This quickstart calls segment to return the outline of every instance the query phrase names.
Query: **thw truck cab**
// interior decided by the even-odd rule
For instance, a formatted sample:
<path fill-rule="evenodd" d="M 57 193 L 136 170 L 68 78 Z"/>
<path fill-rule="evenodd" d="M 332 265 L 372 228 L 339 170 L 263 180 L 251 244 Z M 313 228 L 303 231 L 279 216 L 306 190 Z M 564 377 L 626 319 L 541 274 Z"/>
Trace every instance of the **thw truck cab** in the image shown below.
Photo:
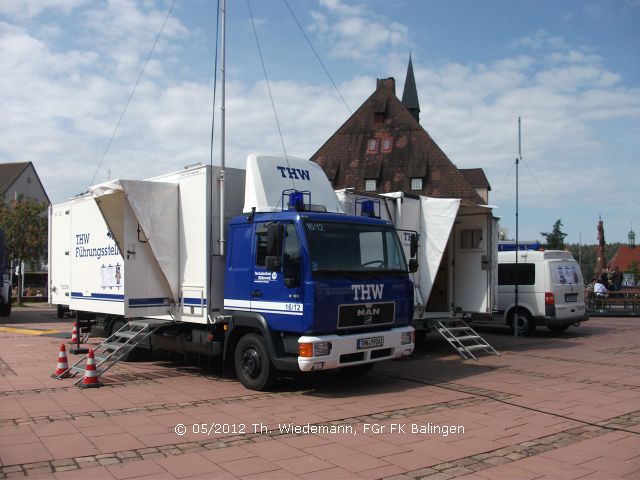
<path fill-rule="evenodd" d="M 365 370 L 376 361 L 400 357 L 411 353 L 413 346 L 413 330 L 409 325 L 413 306 L 412 285 L 407 275 L 407 266 L 396 232 L 388 222 L 370 218 L 306 211 L 304 206 L 292 210 L 237 218 L 231 221 L 225 278 L 225 309 L 233 311 L 229 332 L 233 336 L 235 329 L 249 326 L 270 335 L 263 337 L 275 369 L 307 371 L 349 367 Z M 245 383 L 258 384 L 264 381 L 258 358 L 260 347 L 259 340 L 254 345 L 237 350 L 236 372 Z"/>

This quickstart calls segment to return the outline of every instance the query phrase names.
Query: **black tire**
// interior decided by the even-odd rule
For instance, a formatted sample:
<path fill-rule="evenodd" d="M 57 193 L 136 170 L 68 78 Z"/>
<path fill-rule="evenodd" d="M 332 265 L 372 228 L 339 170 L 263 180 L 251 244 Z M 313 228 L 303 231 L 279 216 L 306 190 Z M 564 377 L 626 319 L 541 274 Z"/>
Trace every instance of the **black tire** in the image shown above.
<path fill-rule="evenodd" d="M 0 317 L 7 317 L 10 315 L 11 311 L 11 304 L 10 302 L 8 303 L 4 303 L 0 304 Z"/>
<path fill-rule="evenodd" d="M 66 310 L 65 306 L 61 305 L 57 305 L 57 318 L 63 318 Z"/>
<path fill-rule="evenodd" d="M 117 318 L 111 322 L 108 328 L 108 333 L 107 337 L 111 336 L 112 335 L 126 324 L 125 320 L 120 318 Z"/>
<path fill-rule="evenodd" d="M 560 334 L 566 331 L 570 326 L 571 325 L 549 325 L 548 328 L 552 333 L 556 334 Z"/>
<path fill-rule="evenodd" d="M 270 360 L 269 355 L 264 339 L 259 335 L 253 333 L 249 333 L 240 338 L 234 351 L 234 365 L 237 377 L 244 386 L 248 389 L 262 391 L 269 389 L 277 380 L 277 371 Z"/>
<path fill-rule="evenodd" d="M 532 336 L 536 329 L 536 325 L 530 314 L 525 310 L 520 310 L 517 312 L 518 320 L 518 336 Z M 516 312 L 511 312 L 509 321 L 511 333 L 513 333 L 514 327 L 514 320 L 516 316 Z"/>
<path fill-rule="evenodd" d="M 366 363 L 368 364 L 363 364 L 346 367 L 341 367 L 340 370 L 341 374 L 348 376 L 360 376 L 365 374 L 371 371 L 374 367 L 376 363 Z"/>

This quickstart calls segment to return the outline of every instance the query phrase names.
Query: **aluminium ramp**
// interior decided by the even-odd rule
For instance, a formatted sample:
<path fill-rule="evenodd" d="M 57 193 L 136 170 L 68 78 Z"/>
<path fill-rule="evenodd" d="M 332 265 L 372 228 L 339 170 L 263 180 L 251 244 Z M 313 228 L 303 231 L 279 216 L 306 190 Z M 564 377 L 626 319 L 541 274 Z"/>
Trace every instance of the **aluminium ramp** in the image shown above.
<path fill-rule="evenodd" d="M 492 346 L 462 319 L 443 319 L 437 321 L 437 330 L 464 359 L 477 359 L 473 352 L 482 352 L 492 355 L 501 355 Z"/>
<path fill-rule="evenodd" d="M 131 321 L 115 332 L 94 349 L 97 376 L 104 374 L 119 362 L 126 359 L 129 353 L 144 342 L 149 336 L 161 327 L 172 324 L 174 322 L 169 320 L 145 319 Z M 70 377 L 75 377 L 79 372 L 83 375 L 73 384 L 78 385 L 82 380 L 87 369 L 80 365 L 87 360 L 88 354 L 81 358 L 66 371 L 56 378 L 61 378 L 68 372 Z"/>

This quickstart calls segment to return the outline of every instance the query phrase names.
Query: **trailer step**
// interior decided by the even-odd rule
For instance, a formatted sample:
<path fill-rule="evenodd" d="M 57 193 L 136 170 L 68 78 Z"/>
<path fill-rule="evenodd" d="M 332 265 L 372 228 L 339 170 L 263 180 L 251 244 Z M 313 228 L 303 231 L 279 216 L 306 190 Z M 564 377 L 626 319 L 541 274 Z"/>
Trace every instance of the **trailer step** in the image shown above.
<path fill-rule="evenodd" d="M 462 319 L 437 320 L 437 330 L 464 359 L 471 359 L 478 360 L 472 351 L 482 351 L 488 354 L 495 355 L 501 355 L 494 348 Z M 454 332 L 462 333 L 457 336 Z"/>
<path fill-rule="evenodd" d="M 105 373 L 116 364 L 120 361 L 126 358 L 129 353 L 138 346 L 154 332 L 163 326 L 172 324 L 174 321 L 168 321 L 149 319 L 149 321 L 145 320 L 137 320 L 129 322 L 117 331 L 113 333 L 94 349 L 94 356 L 96 363 L 96 370 L 100 376 Z M 69 368 L 70 376 L 74 377 L 79 373 L 84 374 L 86 368 L 80 365 L 87 360 L 88 355 L 85 355 Z M 78 385 L 81 382 L 83 377 L 79 377 L 74 384 Z"/>

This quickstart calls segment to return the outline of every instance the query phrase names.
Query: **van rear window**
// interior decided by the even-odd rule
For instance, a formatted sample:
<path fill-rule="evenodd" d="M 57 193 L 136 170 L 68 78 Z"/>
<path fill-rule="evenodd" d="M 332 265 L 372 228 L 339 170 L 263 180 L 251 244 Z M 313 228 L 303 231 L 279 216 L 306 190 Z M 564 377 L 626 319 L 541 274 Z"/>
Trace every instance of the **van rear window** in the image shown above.
<path fill-rule="evenodd" d="M 498 285 L 516 285 L 516 279 L 519 285 L 535 285 L 535 264 L 523 264 L 521 263 L 517 264 L 516 263 L 498 264 Z"/>

